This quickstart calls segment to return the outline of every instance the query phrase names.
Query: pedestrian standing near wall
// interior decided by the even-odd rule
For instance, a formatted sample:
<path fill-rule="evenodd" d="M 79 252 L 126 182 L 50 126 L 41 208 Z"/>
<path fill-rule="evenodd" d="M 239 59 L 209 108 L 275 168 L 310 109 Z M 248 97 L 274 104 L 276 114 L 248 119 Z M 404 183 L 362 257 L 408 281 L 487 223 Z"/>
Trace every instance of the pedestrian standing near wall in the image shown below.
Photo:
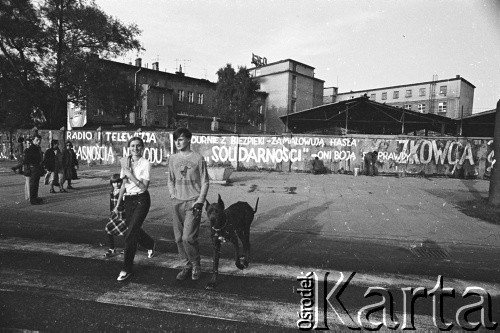
<path fill-rule="evenodd" d="M 30 183 L 29 185 L 30 180 L 31 176 L 30 178 L 29 172 L 26 172 L 27 167 L 23 166 L 24 170 L 25 184 L 25 199 L 26 201 L 30 201 Z M 26 147 L 23 153 L 23 161 L 25 160 L 26 152 L 28 149 L 32 144 L 32 140 L 31 138 L 27 138 L 24 142 L 25 142 L 25 147 Z"/>
<path fill-rule="evenodd" d="M 192 134 L 187 128 L 179 128 L 172 134 L 177 152 L 169 158 L 169 164 L 168 187 L 174 210 L 173 214 L 174 219 L 173 224 L 174 234 L 180 258 L 184 265 L 183 270 L 176 277 L 177 280 L 185 280 L 191 274 L 192 280 L 198 280 L 201 274 L 198 237 L 200 225 L 202 208 L 209 188 L 209 178 L 206 163 L 202 155 L 191 150 L 191 142 Z"/>
<path fill-rule="evenodd" d="M 40 146 L 41 140 L 41 136 L 37 134 L 33 138 L 33 144 L 26 150 L 25 157 L 25 161 L 24 161 L 26 168 L 25 168 L 30 178 L 29 185 L 30 183 L 30 203 L 33 205 L 38 205 L 43 203 L 42 199 L 38 197 L 39 182 L 42 174 L 42 168 L 41 164 L 43 155 Z"/>
<path fill-rule="evenodd" d="M 73 144 L 69 141 L 66 142 L 66 147 L 68 151 L 68 158 L 67 164 L 69 165 L 69 169 L 67 171 L 67 175 L 65 175 L 65 177 L 67 181 L 67 189 L 74 189 L 72 185 L 72 180 L 74 180 L 78 179 L 77 174 L 77 170 L 79 166 L 78 160 L 75 152 L 73 148 Z"/>
<path fill-rule="evenodd" d="M 20 174 L 24 173 L 23 172 L 23 167 L 24 161 L 23 163 L 24 153 L 24 144 L 23 146 L 24 138 L 20 136 L 17 140 L 17 142 L 15 150 L 15 156 L 17 160 L 17 165 L 11 168 L 16 174 L 18 169 Z"/>
<path fill-rule="evenodd" d="M 128 227 L 125 242 L 125 250 L 123 267 L 117 279 L 119 281 L 124 281 L 130 278 L 133 272 L 133 264 L 137 246 L 140 245 L 148 250 L 148 258 L 154 257 L 155 242 L 142 228 L 143 223 L 149 211 L 151 202 L 148 190 L 150 181 L 151 163 L 142 156 L 144 149 L 144 141 L 139 137 L 133 137 L 128 141 L 129 155 L 121 159 L 121 172 L 119 177 L 123 179 L 123 185 L 120 192 L 121 196 L 125 198 L 125 217 Z M 117 211 L 122 200 L 118 200 L 116 209 Z"/>

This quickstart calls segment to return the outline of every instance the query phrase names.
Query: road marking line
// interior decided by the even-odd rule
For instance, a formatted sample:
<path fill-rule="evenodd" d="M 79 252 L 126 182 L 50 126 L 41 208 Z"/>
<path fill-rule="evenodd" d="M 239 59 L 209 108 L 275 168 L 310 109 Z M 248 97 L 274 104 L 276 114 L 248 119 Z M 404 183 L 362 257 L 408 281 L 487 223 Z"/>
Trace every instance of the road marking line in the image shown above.
<path fill-rule="evenodd" d="M 107 259 L 103 257 L 103 249 L 89 244 L 58 243 L 37 241 L 36 240 L 12 237 L 0 239 L 0 250 L 8 250 L 49 253 L 64 256 L 93 259 L 121 261 L 124 257 L 118 256 Z M 316 272 L 321 282 L 323 278 L 322 272 L 330 272 L 329 281 L 337 281 L 342 272 L 331 268 L 302 267 L 283 265 L 255 263 L 250 263 L 249 269 L 241 270 L 236 268 L 233 260 L 221 258 L 219 265 L 219 273 L 228 275 L 295 280 L 301 273 Z M 394 289 L 398 289 L 406 287 L 425 287 L 431 289 L 437 284 L 437 277 L 410 275 L 404 275 L 384 273 L 373 274 L 357 273 L 349 285 L 365 287 L 384 287 Z M 481 287 L 492 296 L 500 296 L 500 284 L 486 282 L 462 280 L 444 277 L 444 283 L 446 287 L 455 289 L 457 293 L 462 294 L 467 287 Z M 158 253 L 158 256 L 147 260 L 145 252 L 137 252 L 135 263 L 142 265 L 147 265 L 175 269 L 183 266 L 177 255 L 170 253 Z M 212 257 L 202 257 L 202 271 L 211 272 L 212 268 Z"/>

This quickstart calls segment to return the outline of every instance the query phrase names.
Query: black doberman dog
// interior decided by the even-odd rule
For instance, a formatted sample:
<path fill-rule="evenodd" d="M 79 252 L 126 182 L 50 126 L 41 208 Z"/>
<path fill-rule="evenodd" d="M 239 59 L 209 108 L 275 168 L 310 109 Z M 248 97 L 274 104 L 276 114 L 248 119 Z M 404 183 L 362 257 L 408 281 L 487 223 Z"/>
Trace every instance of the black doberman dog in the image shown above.
<path fill-rule="evenodd" d="M 253 221 L 258 205 L 258 198 L 254 209 L 246 202 L 239 201 L 233 204 L 226 209 L 224 203 L 219 194 L 217 203 L 210 204 L 207 199 L 206 204 L 207 217 L 210 221 L 211 229 L 211 235 L 213 246 L 213 273 L 211 278 L 206 287 L 207 291 L 215 288 L 217 281 L 221 242 L 231 241 L 235 248 L 235 266 L 242 270 L 248 266 L 250 253 L 250 226 Z M 240 257 L 238 238 L 242 243 L 244 255 Z"/>

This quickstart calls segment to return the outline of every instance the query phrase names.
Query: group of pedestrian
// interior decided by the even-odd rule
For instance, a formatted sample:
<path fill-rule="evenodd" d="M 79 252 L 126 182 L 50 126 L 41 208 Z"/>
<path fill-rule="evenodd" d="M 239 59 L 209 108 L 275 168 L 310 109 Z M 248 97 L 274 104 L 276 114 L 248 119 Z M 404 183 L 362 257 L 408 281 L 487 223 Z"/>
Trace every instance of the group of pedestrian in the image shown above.
<path fill-rule="evenodd" d="M 193 280 L 198 280 L 201 274 L 198 236 L 200 227 L 202 207 L 207 195 L 209 186 L 209 179 L 205 160 L 200 154 L 191 150 L 191 140 L 192 134 L 187 128 L 178 128 L 173 135 L 177 153 L 169 157 L 168 188 L 173 207 L 173 228 L 178 252 L 184 266 L 175 278 L 183 281 L 189 277 Z M 148 190 L 151 178 L 151 163 L 142 156 L 144 151 L 144 141 L 139 137 L 133 137 L 128 141 L 129 155 L 121 159 L 121 169 L 119 177 L 113 176 L 110 181 L 112 187 L 110 208 L 114 214 L 122 213 L 128 228 L 125 234 L 125 245 L 123 266 L 118 276 L 117 281 L 125 281 L 132 276 L 134 259 L 138 244 L 148 250 L 148 258 L 155 256 L 156 244 L 152 237 L 143 230 L 142 226 L 149 211 L 151 200 Z M 110 247 L 105 255 L 115 254 L 114 241 L 110 238 Z M 121 182 L 121 187 L 113 184 Z M 116 188 L 120 189 L 117 197 Z"/>
<path fill-rule="evenodd" d="M 41 140 L 41 136 L 37 134 L 30 138 L 19 138 L 16 153 L 18 164 L 12 168 L 15 173 L 19 169 L 19 173 L 25 175 L 25 199 L 30 201 L 31 205 L 38 205 L 43 203 L 43 199 L 38 196 L 40 178 L 44 175 L 45 170 L 47 170 L 46 175 L 48 182 L 51 187 L 50 192 L 55 193 L 54 186 L 58 186 L 61 192 L 68 192 L 64 188 L 64 183 L 67 182 L 67 189 L 73 189 L 71 183 L 72 179 L 77 179 L 78 160 L 76 154 L 73 149 L 73 144 L 69 141 L 66 142 L 66 146 L 61 150 L 59 148 L 59 140 L 51 140 L 51 147 L 43 153 L 40 146 Z"/>
<path fill-rule="evenodd" d="M 46 177 L 49 185 L 50 183 L 50 193 L 56 193 L 55 186 L 59 186 L 59 192 L 64 193 L 68 191 L 64 187 L 65 182 L 67 182 L 67 189 L 73 189 L 71 183 L 72 179 L 76 179 L 76 170 L 78 167 L 78 161 L 71 142 L 70 141 L 66 142 L 66 146 L 59 149 L 59 140 L 51 140 L 51 148 L 45 152 L 42 164 L 47 171 Z"/>

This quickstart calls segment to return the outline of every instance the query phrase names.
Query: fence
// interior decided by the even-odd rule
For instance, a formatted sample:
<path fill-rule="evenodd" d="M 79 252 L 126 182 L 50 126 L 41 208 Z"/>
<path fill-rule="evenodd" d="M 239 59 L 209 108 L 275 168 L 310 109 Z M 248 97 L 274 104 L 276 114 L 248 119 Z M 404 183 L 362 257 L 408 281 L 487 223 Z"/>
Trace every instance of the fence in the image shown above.
<path fill-rule="evenodd" d="M 227 135 L 197 134 L 192 137 L 192 149 L 202 154 L 209 164 L 218 163 L 229 163 L 241 170 L 310 171 L 310 163 L 316 156 L 323 161 L 326 167 L 333 172 L 351 172 L 356 168 L 363 168 L 363 157 L 366 152 L 378 151 L 378 168 L 381 173 L 401 173 L 429 175 L 458 175 L 480 177 L 489 177 L 494 160 L 492 138 L 429 137 L 360 135 L 341 136 L 297 135 Z M 173 152 L 172 132 L 161 131 L 147 132 L 109 131 L 77 131 L 39 130 L 38 134 L 42 135 L 42 150 L 48 148 L 51 139 L 68 140 L 73 142 L 77 156 L 81 163 L 118 165 L 120 157 L 128 154 L 127 141 L 136 134 L 144 139 L 146 146 L 144 157 L 156 165 L 166 165 L 169 157 Z M 12 133 L 0 132 L 0 159 L 13 158 L 11 153 L 18 136 L 28 137 L 32 134 L 30 130 L 19 130 Z"/>

